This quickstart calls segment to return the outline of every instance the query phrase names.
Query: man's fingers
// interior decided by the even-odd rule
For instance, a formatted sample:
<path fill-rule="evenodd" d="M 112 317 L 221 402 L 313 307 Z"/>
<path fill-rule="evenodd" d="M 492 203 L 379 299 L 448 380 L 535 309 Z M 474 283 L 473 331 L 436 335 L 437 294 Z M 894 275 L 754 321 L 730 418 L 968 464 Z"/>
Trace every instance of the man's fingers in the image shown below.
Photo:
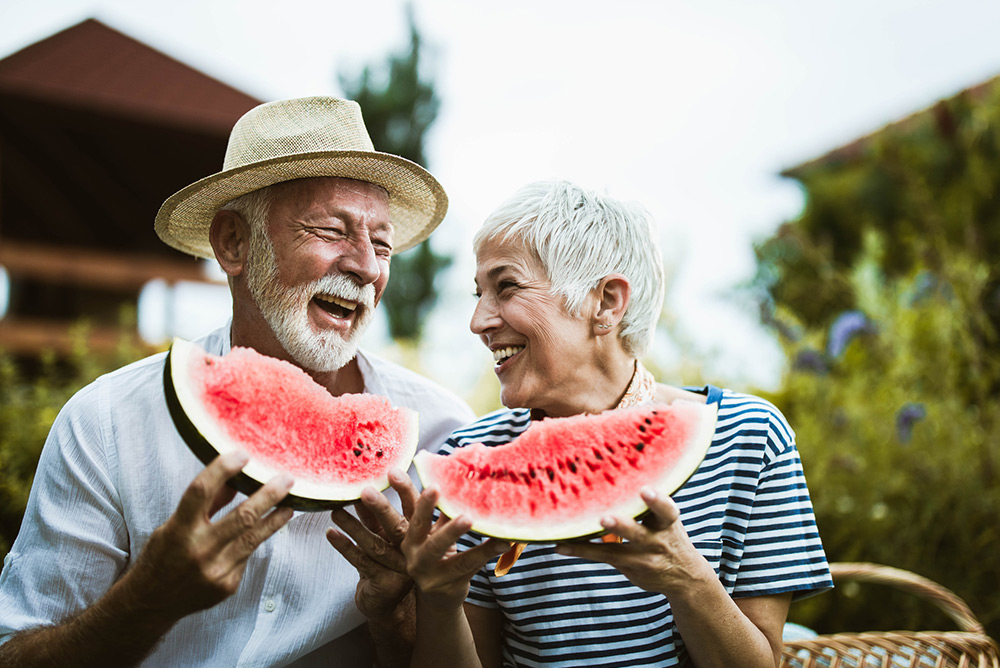
<path fill-rule="evenodd" d="M 178 505 L 176 515 L 179 520 L 191 524 L 202 518 L 209 517 L 222 506 L 216 506 L 216 501 L 225 487 L 225 483 L 243 468 L 249 460 L 248 455 L 241 451 L 231 451 L 216 458 L 196 476 L 185 491 Z"/>
<path fill-rule="evenodd" d="M 405 572 L 405 560 L 400 552 L 391 544 L 365 527 L 359 520 L 343 509 L 338 509 L 331 512 L 331 518 L 338 527 L 354 541 L 358 548 L 373 560 L 387 568 L 400 572 Z"/>
<path fill-rule="evenodd" d="M 238 491 L 227 484 L 221 488 L 212 502 L 208 512 L 208 518 L 214 517 L 216 513 L 232 501 Z"/>
<path fill-rule="evenodd" d="M 343 533 L 333 528 L 328 528 L 326 532 L 326 537 L 329 543 L 356 569 L 360 572 L 366 565 L 364 553 Z"/>
<path fill-rule="evenodd" d="M 270 480 L 253 494 L 216 523 L 216 534 L 221 543 L 227 543 L 242 535 L 255 531 L 261 524 L 261 519 L 272 508 L 286 497 L 294 482 L 290 475 L 280 474 Z"/>
<path fill-rule="evenodd" d="M 385 535 L 392 544 L 397 545 L 402 541 L 408 527 L 408 522 L 403 516 L 399 514 L 384 495 L 377 492 L 374 488 L 369 487 L 362 490 L 361 497 L 362 504 L 358 509 L 360 515 L 363 509 L 374 516 Z M 373 529 L 377 534 L 377 527 Z"/>

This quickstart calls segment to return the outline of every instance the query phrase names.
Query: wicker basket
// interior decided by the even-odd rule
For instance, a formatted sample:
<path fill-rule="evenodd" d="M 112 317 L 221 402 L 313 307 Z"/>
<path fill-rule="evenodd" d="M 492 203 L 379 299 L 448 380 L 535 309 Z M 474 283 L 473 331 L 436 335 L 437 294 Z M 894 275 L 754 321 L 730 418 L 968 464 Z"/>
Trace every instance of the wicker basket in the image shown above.
<path fill-rule="evenodd" d="M 784 643 L 781 668 L 1000 668 L 1000 650 L 995 642 L 985 634 L 985 630 L 964 601 L 952 592 L 932 581 L 907 571 L 867 563 L 833 563 L 829 566 L 836 582 L 855 581 L 888 585 L 927 600 L 948 614 L 961 630 L 947 632 L 933 631 L 917 632 L 905 631 L 832 634 L 803 640 L 789 640 Z"/>

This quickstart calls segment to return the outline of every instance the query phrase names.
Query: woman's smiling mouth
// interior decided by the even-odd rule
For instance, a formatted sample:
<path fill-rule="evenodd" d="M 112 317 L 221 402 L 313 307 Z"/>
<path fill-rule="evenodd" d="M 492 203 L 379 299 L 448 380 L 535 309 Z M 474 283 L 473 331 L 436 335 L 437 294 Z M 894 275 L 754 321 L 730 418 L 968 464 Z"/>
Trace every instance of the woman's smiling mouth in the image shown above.
<path fill-rule="evenodd" d="M 493 351 L 493 355 L 495 363 L 498 367 L 525 348 L 525 346 L 506 346 L 508 347 L 499 348 Z"/>

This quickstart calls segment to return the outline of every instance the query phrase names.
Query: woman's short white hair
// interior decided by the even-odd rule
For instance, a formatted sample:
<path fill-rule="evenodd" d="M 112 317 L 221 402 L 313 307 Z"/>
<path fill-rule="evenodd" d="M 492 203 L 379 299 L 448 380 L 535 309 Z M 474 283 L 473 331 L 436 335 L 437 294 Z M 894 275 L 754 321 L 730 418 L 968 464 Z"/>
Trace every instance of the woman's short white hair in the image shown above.
<path fill-rule="evenodd" d="M 650 344 L 661 312 L 665 289 L 663 263 L 654 222 L 648 211 L 638 203 L 622 201 L 564 181 L 533 182 L 521 189 L 489 215 L 472 241 L 476 254 L 487 241 L 520 242 L 538 257 L 547 274 L 553 294 L 563 297 L 569 314 L 579 315 L 584 299 L 606 275 L 617 273 L 624 275 L 631 285 L 631 298 L 620 324 L 619 337 L 625 350 L 636 358 L 643 355 Z"/>

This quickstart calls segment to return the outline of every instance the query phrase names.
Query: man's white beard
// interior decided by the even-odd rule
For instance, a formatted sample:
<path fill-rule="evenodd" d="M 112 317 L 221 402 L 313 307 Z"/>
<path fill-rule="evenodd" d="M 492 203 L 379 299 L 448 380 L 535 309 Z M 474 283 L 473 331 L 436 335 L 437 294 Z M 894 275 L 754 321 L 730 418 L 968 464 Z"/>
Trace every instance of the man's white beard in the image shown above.
<path fill-rule="evenodd" d="M 273 246 L 264 232 L 254 229 L 251 234 L 251 242 L 246 267 L 248 288 L 263 316 L 281 345 L 297 364 L 306 369 L 318 372 L 330 372 L 341 368 L 355 356 L 360 338 L 374 315 L 374 286 L 370 284 L 360 286 L 343 274 L 331 275 L 303 285 L 287 287 L 280 282 Z M 309 323 L 307 310 L 311 301 L 317 294 L 333 295 L 359 304 L 353 327 L 345 339 L 336 331 L 315 332 Z"/>

